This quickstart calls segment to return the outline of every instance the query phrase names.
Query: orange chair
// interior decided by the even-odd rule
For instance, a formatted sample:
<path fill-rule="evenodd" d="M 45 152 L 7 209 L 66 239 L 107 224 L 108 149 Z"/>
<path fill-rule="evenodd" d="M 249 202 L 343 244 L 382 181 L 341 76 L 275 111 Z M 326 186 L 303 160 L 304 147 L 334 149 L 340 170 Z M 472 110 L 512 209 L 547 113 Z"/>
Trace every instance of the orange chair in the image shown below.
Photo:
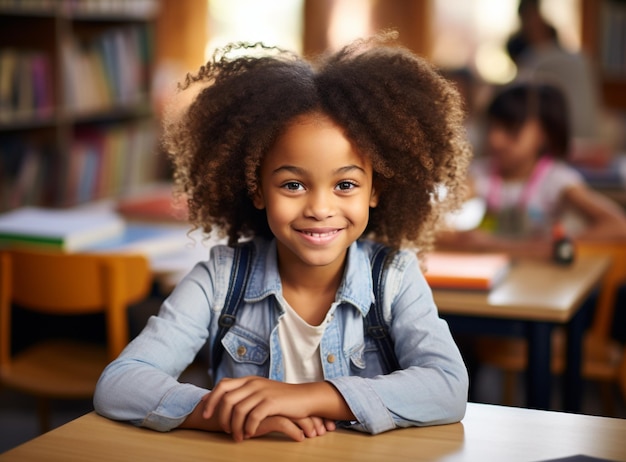
<path fill-rule="evenodd" d="M 617 290 L 621 284 L 626 283 L 626 243 L 594 242 L 578 242 L 576 251 L 580 255 L 601 254 L 611 256 L 611 264 L 600 285 L 592 323 L 585 335 L 582 356 L 581 372 L 584 378 L 600 382 L 604 411 L 608 416 L 614 413 L 611 387 L 617 384 L 626 401 L 626 348 L 611 338 L 611 325 L 613 321 Z M 512 404 L 515 392 L 516 374 L 525 370 L 527 365 L 527 345 L 525 339 L 496 337 L 479 337 L 475 343 L 477 359 L 480 363 L 491 365 L 504 371 L 503 404 Z M 553 374 L 561 374 L 565 367 L 565 336 L 562 329 L 555 329 L 552 336 L 553 353 L 551 366 Z"/>
<path fill-rule="evenodd" d="M 91 397 L 100 374 L 107 363 L 117 356 L 129 341 L 127 310 L 128 305 L 142 300 L 148 295 L 151 283 L 151 272 L 146 258 L 138 255 L 68 254 L 28 250 L 5 250 L 0 253 L 0 385 L 36 396 L 39 400 L 39 417 L 42 433 L 49 428 L 49 399 L 83 399 Z M 101 312 L 106 315 L 106 346 L 66 339 L 41 340 L 14 356 L 11 351 L 11 311 L 14 304 L 26 309 L 52 315 L 75 315 Z"/>

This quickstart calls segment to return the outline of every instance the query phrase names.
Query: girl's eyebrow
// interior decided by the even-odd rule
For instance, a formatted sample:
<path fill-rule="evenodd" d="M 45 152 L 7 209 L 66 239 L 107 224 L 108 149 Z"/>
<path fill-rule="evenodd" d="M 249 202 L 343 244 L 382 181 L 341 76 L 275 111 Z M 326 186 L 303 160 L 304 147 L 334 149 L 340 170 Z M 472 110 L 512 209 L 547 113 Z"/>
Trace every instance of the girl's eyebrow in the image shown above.
<path fill-rule="evenodd" d="M 303 175 L 306 174 L 306 170 L 300 167 L 295 166 L 291 165 L 284 165 L 277 168 L 272 171 L 272 175 L 285 171 L 295 174 Z M 332 174 L 344 174 L 355 170 L 359 171 L 364 174 L 366 173 L 364 168 L 358 165 L 352 164 L 350 165 L 344 166 L 334 170 Z"/>

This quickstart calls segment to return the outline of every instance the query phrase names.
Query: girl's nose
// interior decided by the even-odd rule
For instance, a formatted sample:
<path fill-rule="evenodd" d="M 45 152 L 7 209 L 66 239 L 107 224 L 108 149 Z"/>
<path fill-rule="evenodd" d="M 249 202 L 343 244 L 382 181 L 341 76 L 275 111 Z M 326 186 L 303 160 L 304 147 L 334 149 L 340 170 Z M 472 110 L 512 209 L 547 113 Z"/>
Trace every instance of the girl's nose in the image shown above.
<path fill-rule="evenodd" d="M 312 217 L 318 220 L 323 220 L 333 215 L 335 207 L 335 196 L 330 192 L 318 190 L 309 192 L 307 200 L 306 207 L 304 212 L 307 217 Z"/>

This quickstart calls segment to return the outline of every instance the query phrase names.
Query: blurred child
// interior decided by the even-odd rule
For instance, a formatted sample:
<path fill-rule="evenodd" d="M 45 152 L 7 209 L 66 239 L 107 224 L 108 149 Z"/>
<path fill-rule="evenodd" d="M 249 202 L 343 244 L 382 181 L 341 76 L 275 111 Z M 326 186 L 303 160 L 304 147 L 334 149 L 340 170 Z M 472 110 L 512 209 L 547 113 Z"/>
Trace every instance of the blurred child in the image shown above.
<path fill-rule="evenodd" d="M 229 46 L 185 82 L 182 94 L 193 94 L 191 105 L 167 126 L 165 141 L 174 161 L 177 184 L 187 196 L 191 222 L 208 233 L 215 227 L 229 236 L 229 246 L 212 247 L 210 260 L 198 263 L 163 304 L 158 316 L 152 317 L 143 331 L 102 374 L 94 397 L 95 410 L 104 416 L 163 431 L 179 427 L 228 432 L 236 441 L 278 431 L 296 440 L 321 435 L 341 423 L 373 434 L 399 427 L 439 424 L 459 421 L 464 416 L 468 385 L 467 371 L 445 322 L 440 319 L 414 250 L 398 250 L 405 245 L 430 249 L 439 218 L 459 205 L 470 151 L 463 135 L 463 116 L 457 91 L 425 61 L 379 38 L 355 43 L 326 58 L 316 66 L 288 52 L 262 46 Z M 219 343 L 223 347 L 212 390 L 176 381 L 205 343 L 214 351 L 236 246 L 252 245 L 251 273 L 234 324 Z M 364 322 L 373 302 L 380 303 L 398 365 L 391 370 L 385 367 L 372 336 L 364 332 Z M 393 249 L 383 276 L 383 298 L 375 301 L 370 256 L 376 248 L 375 240 Z M 442 186 L 449 192 L 444 198 L 436 194 Z"/>
<path fill-rule="evenodd" d="M 619 206 L 588 187 L 580 174 L 566 163 L 570 142 L 570 130 L 567 106 L 562 92 L 551 85 L 536 83 L 518 83 L 500 90 L 487 108 L 486 156 L 476 159 L 470 170 L 471 187 L 473 194 L 486 202 L 486 213 L 479 229 L 448 235 L 442 235 L 441 245 L 474 250 L 506 251 L 514 255 L 548 257 L 552 249 L 552 231 L 556 225 L 562 226 L 571 237 L 584 240 L 626 239 L 626 217 Z"/>

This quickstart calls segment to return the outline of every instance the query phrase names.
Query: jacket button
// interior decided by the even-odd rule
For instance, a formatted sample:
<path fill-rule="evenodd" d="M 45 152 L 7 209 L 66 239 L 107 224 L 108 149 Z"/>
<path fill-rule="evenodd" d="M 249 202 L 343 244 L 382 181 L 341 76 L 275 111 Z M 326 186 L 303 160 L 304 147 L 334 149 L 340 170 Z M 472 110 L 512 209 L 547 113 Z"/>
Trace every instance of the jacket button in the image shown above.
<path fill-rule="evenodd" d="M 334 363 L 336 359 L 335 355 L 333 354 L 328 354 L 327 359 L 328 363 Z"/>
<path fill-rule="evenodd" d="M 238 356 L 243 356 L 246 354 L 247 350 L 245 346 L 242 345 L 238 347 L 236 352 Z"/>

